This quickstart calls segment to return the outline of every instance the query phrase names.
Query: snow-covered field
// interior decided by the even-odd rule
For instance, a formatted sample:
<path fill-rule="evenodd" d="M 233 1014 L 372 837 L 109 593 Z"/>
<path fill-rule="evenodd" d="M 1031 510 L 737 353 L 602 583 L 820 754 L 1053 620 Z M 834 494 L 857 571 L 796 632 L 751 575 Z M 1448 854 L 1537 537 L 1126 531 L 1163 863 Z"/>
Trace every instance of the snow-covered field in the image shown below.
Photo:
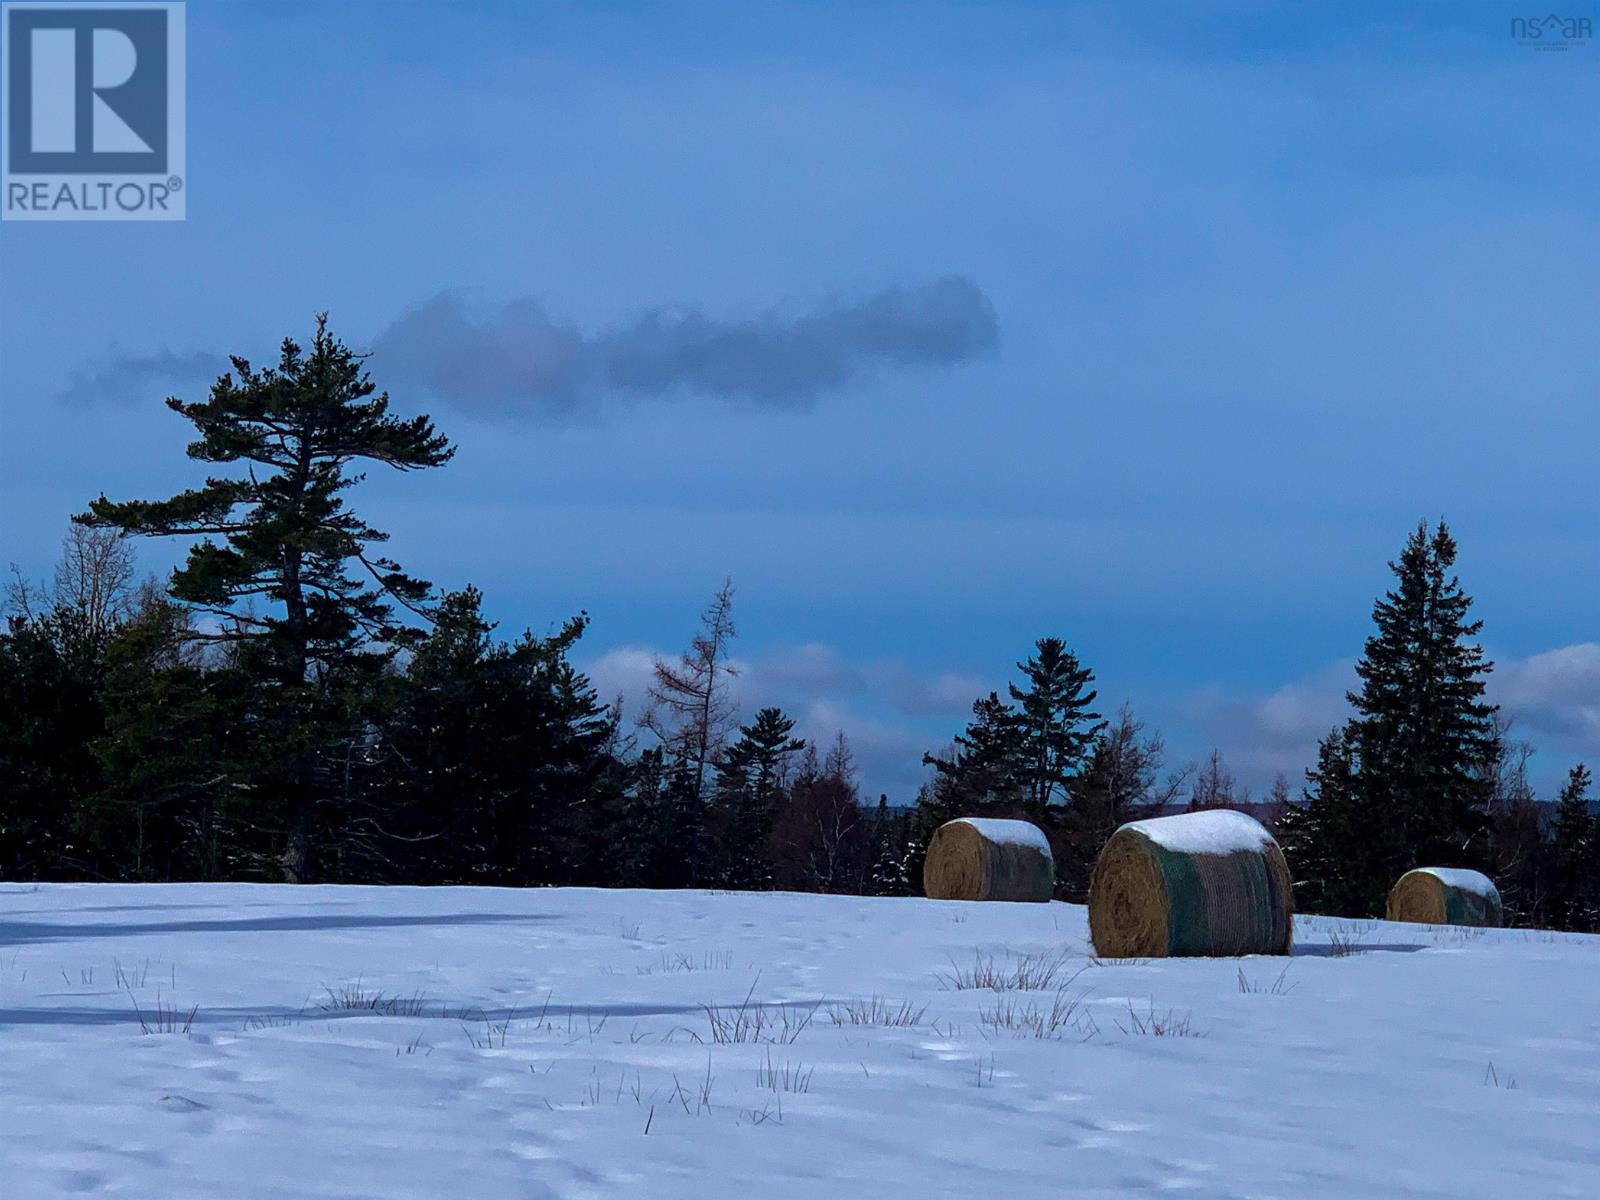
<path fill-rule="evenodd" d="M 1209 1197 L 1592 1197 L 1600 1194 L 1600 939 L 1519 931 L 1483 932 L 1300 918 L 1294 958 L 1098 964 L 1088 958 L 1083 908 L 750 894 L 256 887 L 240 885 L 27 887 L 0 885 L 0 1196 L 13 1200 L 81 1194 L 177 1200 L 613 1197 L 1117 1197 L 1168 1190 Z M 1047 986 L 1026 990 L 952 987 L 992 972 Z"/>

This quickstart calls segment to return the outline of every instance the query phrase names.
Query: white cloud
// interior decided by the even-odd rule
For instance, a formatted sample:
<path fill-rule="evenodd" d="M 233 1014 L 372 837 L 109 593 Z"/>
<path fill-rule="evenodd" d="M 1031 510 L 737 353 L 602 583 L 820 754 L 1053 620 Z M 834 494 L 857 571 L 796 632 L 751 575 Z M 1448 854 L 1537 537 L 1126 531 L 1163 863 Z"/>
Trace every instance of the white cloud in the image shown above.
<path fill-rule="evenodd" d="M 1180 717 L 1216 746 L 1240 777 L 1254 787 L 1262 786 L 1281 770 L 1295 785 L 1315 760 L 1318 742 L 1334 726 L 1350 716 L 1345 694 L 1359 685 L 1352 660 L 1342 660 L 1257 697 L 1214 686 L 1195 693 L 1180 711 Z M 1513 736 L 1530 741 L 1543 755 L 1541 776 L 1565 770 L 1570 758 L 1600 763 L 1600 643 L 1574 643 L 1524 658 L 1500 658 L 1488 679 L 1488 696 L 1513 723 Z"/>
<path fill-rule="evenodd" d="M 1341 660 L 1305 677 L 1283 684 L 1267 695 L 1253 697 L 1216 686 L 1200 690 L 1183 707 L 1181 715 L 1198 728 L 1220 751 L 1233 770 L 1252 787 L 1262 787 L 1281 771 L 1295 786 L 1306 768 L 1314 763 L 1319 740 L 1350 714 L 1345 694 L 1357 684 L 1353 661 Z"/>
<path fill-rule="evenodd" d="M 795 719 L 797 732 L 824 751 L 843 730 L 855 754 L 864 796 L 887 792 L 897 800 L 907 800 L 927 773 L 921 761 L 924 752 L 942 746 L 965 720 L 973 700 L 993 689 L 995 684 L 952 671 L 923 673 L 892 659 L 853 664 L 839 650 L 820 642 L 772 647 L 753 656 L 728 660 L 736 673 L 727 685 L 738 703 L 739 720 L 748 720 L 760 705 L 778 705 Z M 629 722 L 641 713 L 657 656 L 673 662 L 677 655 L 645 646 L 618 646 L 580 664 L 605 702 L 623 696 L 625 717 Z"/>
<path fill-rule="evenodd" d="M 589 677 L 602 702 L 609 703 L 621 695 L 628 711 L 636 715 L 645 698 L 646 689 L 651 678 L 656 654 L 647 647 L 623 646 L 608 651 L 595 659 L 584 661 L 580 656 L 579 665 Z"/>
<path fill-rule="evenodd" d="M 1490 678 L 1489 693 L 1514 721 L 1517 733 L 1538 744 L 1545 737 L 1550 748 L 1600 760 L 1600 643 L 1586 642 L 1561 647 L 1518 660 L 1501 661 Z"/>

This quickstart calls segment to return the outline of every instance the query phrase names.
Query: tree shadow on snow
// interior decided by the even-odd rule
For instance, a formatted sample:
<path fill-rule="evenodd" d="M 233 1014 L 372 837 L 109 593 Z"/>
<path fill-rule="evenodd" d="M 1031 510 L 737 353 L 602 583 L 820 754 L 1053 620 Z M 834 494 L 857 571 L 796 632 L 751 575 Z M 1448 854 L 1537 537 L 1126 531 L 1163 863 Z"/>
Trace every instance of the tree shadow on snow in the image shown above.
<path fill-rule="evenodd" d="M 310 914 L 288 916 L 207 920 L 179 920 L 160 922 L 73 924 L 46 922 L 37 923 L 21 922 L 0 923 L 0 946 L 98 940 L 151 934 L 186 933 L 297 932 L 345 929 L 376 929 L 402 927 L 482 925 L 550 920 L 550 914 L 466 913 L 439 913 L 410 915 Z"/>
<path fill-rule="evenodd" d="M 1291 954 L 1295 957 L 1352 957 L 1374 952 L 1413 952 L 1431 948 L 1423 944 L 1383 943 L 1363 944 L 1354 949 L 1324 943 L 1298 944 L 1292 946 Z"/>
<path fill-rule="evenodd" d="M 554 1024 L 573 1018 L 610 1018 L 705 1015 L 704 1004 L 599 1003 L 595 1004 L 563 1004 L 531 1003 L 526 1006 L 488 1006 L 427 1003 L 423 1011 L 408 1015 L 410 1019 L 435 1019 L 457 1024 L 471 1024 L 532 1021 Z M 181 1020 L 192 1020 L 194 1028 L 222 1026 L 250 1032 L 252 1022 L 262 1022 L 262 1028 L 350 1020 L 388 1020 L 393 1018 L 366 1010 L 324 1009 L 314 1006 L 295 1008 L 273 1006 L 197 1007 L 191 1019 L 187 1009 L 179 1014 Z M 139 1025 L 161 1015 L 147 1004 L 141 1013 L 130 998 L 123 1007 L 32 1007 L 0 1008 L 0 1026 L 46 1025 L 83 1026 Z M 821 1006 L 821 1000 L 751 1003 L 748 1011 L 789 1009 L 803 1013 Z"/>

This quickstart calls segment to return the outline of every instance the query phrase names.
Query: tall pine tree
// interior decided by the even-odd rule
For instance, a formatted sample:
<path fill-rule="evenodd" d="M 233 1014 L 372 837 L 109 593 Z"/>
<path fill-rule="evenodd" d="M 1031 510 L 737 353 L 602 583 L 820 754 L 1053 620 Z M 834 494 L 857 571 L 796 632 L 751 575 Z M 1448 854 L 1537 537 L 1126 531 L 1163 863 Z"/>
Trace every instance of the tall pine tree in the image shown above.
<path fill-rule="evenodd" d="M 229 766 L 236 786 L 253 796 L 257 860 L 278 863 L 289 878 L 305 881 L 329 869 L 319 855 L 324 827 L 336 822 L 349 757 L 368 719 L 362 708 L 393 650 L 421 636 L 395 617 L 394 605 L 422 613 L 431 589 L 377 550 L 388 538 L 347 507 L 344 494 L 363 478 L 359 465 L 373 462 L 404 471 L 440 466 L 454 451 L 426 416 L 396 418 L 364 369 L 364 360 L 327 331 L 326 315 L 319 313 L 309 351 L 285 338 L 276 366 L 257 370 L 238 356 L 202 402 L 169 398 L 166 405 L 194 425 L 199 437 L 187 447 L 191 459 L 233 469 L 165 500 L 112 502 L 101 495 L 78 521 L 130 535 L 189 538 L 188 560 L 170 576 L 170 593 L 198 618 L 187 636 L 223 647 L 231 668 L 249 681 L 237 718 L 253 731 L 243 758 Z"/>

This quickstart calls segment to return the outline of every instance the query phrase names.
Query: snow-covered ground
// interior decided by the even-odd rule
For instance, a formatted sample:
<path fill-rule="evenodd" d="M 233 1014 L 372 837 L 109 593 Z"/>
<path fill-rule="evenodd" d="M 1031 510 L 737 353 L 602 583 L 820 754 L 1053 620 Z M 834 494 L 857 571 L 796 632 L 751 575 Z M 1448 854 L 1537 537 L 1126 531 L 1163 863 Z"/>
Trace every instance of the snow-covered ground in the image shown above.
<path fill-rule="evenodd" d="M 1295 957 L 1099 964 L 1088 958 L 1083 908 L 750 894 L 256 887 L 239 885 L 26 887 L 0 884 L 0 1196 L 14 1200 L 82 1194 L 177 1200 L 613 1197 L 1115 1197 L 1180 1189 L 1204 1197 L 1592 1197 L 1600 1194 L 1600 939 L 1519 931 L 1484 932 L 1300 918 Z M 1025 991 L 951 986 L 1007 973 L 1046 986 Z"/>

